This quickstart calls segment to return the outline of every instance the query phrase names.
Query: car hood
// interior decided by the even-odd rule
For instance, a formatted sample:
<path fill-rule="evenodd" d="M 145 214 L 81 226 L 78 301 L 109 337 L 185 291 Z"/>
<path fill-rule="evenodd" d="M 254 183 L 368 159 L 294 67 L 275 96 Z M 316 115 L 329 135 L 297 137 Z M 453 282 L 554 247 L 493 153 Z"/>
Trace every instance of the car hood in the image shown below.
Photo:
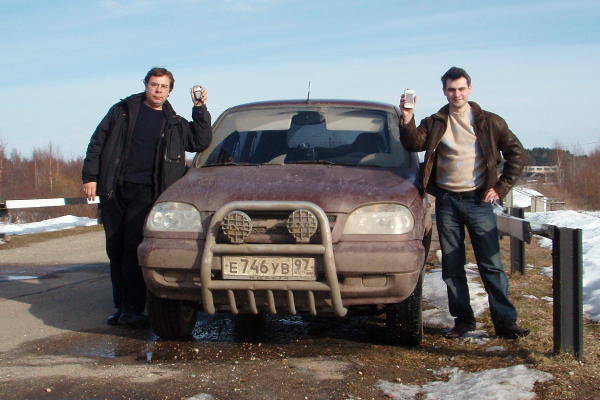
<path fill-rule="evenodd" d="M 284 165 L 220 166 L 190 169 L 187 174 L 164 192 L 157 201 L 175 201 L 192 203 L 202 212 L 213 212 L 226 203 L 235 201 L 306 201 L 314 203 L 328 213 L 349 213 L 362 204 L 380 202 L 395 202 L 410 207 L 415 200 L 420 198 L 416 187 L 417 169 L 387 169 L 372 167 L 357 167 L 333 165 L 309 165 Z"/>

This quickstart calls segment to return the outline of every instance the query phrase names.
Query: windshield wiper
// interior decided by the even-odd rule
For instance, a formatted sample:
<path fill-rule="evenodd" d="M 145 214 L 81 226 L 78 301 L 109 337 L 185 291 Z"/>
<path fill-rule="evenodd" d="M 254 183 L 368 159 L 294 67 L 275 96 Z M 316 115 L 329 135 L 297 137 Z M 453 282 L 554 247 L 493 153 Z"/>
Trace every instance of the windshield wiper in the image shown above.
<path fill-rule="evenodd" d="M 285 164 L 318 164 L 333 165 L 338 164 L 331 161 L 325 160 L 299 160 L 297 161 L 286 161 Z"/>
<path fill-rule="evenodd" d="M 200 168 L 210 167 L 223 166 L 229 166 L 248 165 L 254 165 L 256 164 L 239 163 L 230 162 L 226 163 L 218 163 L 205 165 L 201 165 Z"/>
<path fill-rule="evenodd" d="M 380 165 L 376 164 L 364 164 L 352 163 L 334 162 L 326 160 L 301 160 L 297 161 L 288 161 L 284 164 L 316 164 L 335 165 L 344 166 L 365 167 L 384 168 Z"/>

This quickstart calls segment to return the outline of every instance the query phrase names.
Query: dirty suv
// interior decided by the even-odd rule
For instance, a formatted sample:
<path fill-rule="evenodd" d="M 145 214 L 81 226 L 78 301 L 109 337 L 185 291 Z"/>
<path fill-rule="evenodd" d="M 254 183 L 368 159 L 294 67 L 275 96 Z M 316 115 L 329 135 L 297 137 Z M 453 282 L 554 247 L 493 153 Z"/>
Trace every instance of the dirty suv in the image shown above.
<path fill-rule="evenodd" d="M 299 314 L 348 316 L 385 313 L 387 333 L 391 344 L 416 345 L 422 341 L 422 284 L 431 231 L 431 221 L 426 202 L 418 186 L 418 156 L 404 149 L 399 138 L 399 111 L 397 107 L 381 103 L 321 100 L 264 102 L 243 105 L 227 109 L 214 124 L 212 145 L 202 153 L 196 155 L 188 172 L 160 196 L 148 217 L 138 255 L 149 291 L 148 312 L 153 331 L 162 338 L 173 339 L 192 335 L 199 312 Z"/>

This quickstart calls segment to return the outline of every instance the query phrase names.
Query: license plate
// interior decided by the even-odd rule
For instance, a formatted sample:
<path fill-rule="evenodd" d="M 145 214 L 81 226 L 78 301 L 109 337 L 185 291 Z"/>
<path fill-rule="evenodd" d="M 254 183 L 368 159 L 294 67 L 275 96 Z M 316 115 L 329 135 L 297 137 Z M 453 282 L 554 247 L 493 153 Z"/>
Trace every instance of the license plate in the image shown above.
<path fill-rule="evenodd" d="M 315 267 L 315 258 L 311 257 L 281 257 L 259 256 L 224 256 L 222 260 L 222 270 L 224 279 L 272 280 L 316 280 Z"/>

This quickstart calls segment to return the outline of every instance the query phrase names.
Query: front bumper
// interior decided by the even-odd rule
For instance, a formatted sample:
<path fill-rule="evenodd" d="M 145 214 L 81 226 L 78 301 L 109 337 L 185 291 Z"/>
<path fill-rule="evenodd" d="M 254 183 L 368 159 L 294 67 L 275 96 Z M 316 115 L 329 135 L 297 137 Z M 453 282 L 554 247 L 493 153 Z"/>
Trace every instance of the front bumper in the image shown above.
<path fill-rule="evenodd" d="M 339 242 L 333 245 L 327 217 L 322 209 L 312 203 L 302 202 L 235 202 L 227 204 L 218 210 L 212 218 L 205 240 L 145 238 L 138 250 L 138 256 L 148 288 L 156 295 L 161 297 L 202 302 L 205 311 L 211 314 L 219 310 L 235 313 L 267 311 L 274 314 L 283 308 L 287 313 L 328 311 L 343 317 L 350 305 L 370 305 L 400 302 L 410 295 L 415 287 L 424 264 L 425 252 L 422 242 L 418 240 L 395 242 L 374 241 L 370 242 Z M 321 228 L 321 244 L 223 244 L 217 243 L 221 220 L 230 210 L 248 211 L 265 210 L 292 211 L 300 208 L 307 209 L 314 213 Z M 221 280 L 221 256 L 230 254 L 293 255 L 311 255 L 317 258 L 317 281 Z"/>

